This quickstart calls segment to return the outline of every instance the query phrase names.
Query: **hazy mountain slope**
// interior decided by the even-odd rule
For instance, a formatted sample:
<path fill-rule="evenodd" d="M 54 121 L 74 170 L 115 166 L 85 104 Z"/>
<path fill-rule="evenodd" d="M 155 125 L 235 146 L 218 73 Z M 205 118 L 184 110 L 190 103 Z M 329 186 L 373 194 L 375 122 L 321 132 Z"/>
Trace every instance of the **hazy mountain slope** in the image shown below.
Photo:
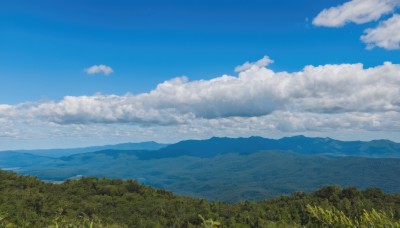
<path fill-rule="evenodd" d="M 190 156 L 184 156 L 169 158 L 142 160 L 137 158 L 133 152 L 123 151 L 105 151 L 101 152 L 82 154 L 60 159 L 45 167 L 34 165 L 21 171 L 21 173 L 35 175 L 46 180 L 62 180 L 79 175 L 116 178 L 135 179 L 155 187 L 167 189 L 179 194 L 229 201 L 251 200 L 275 197 L 281 194 L 287 194 L 297 191 L 312 191 L 324 185 L 337 184 L 343 186 L 355 186 L 360 188 L 373 187 L 378 187 L 387 192 L 400 192 L 400 179 L 398 175 L 400 171 L 400 159 L 347 157 L 330 157 L 314 155 L 303 155 L 289 152 L 275 151 L 267 151 L 248 154 L 229 153 L 207 158 L 202 158 Z"/>
<path fill-rule="evenodd" d="M 41 156 L 54 157 L 58 157 L 69 156 L 75 154 L 85 153 L 111 149 L 114 150 L 157 150 L 163 148 L 169 144 L 163 144 L 157 143 L 153 141 L 148 142 L 132 143 L 126 143 L 111 145 L 98 146 L 79 148 L 54 149 L 50 149 L 28 150 L 4 151 L 0 151 L 0 154 L 4 152 L 14 152 L 27 153 Z"/>
<path fill-rule="evenodd" d="M 19 152 L 51 157 L 60 157 L 83 153 L 107 150 L 150 150 L 154 151 L 150 153 L 144 152 L 138 152 L 137 155 L 140 159 L 152 159 L 183 156 L 183 155 L 199 157 L 210 157 L 219 154 L 235 152 L 242 153 L 249 153 L 264 150 L 280 150 L 291 151 L 304 154 L 326 154 L 338 156 L 387 157 L 400 158 L 400 143 L 396 143 L 388 140 L 375 140 L 367 142 L 359 141 L 341 141 L 328 138 L 313 138 L 301 136 L 295 136 L 293 137 L 287 137 L 279 139 L 271 139 L 259 137 L 239 138 L 219 138 L 215 137 L 207 140 L 188 140 L 169 145 L 167 144 L 161 144 L 154 142 L 130 143 L 82 148 L 39 150 L 30 150 L 10 151 L 13 152 Z M 0 151 L 1 154 L 8 151 Z"/>
<path fill-rule="evenodd" d="M 36 166 L 41 167 L 47 167 L 54 164 L 54 162 L 58 161 L 56 158 L 52 158 L 41 156 L 26 153 L 12 152 L 1 152 L 0 155 L 0 166 L 1 168 L 12 169 L 12 170 L 17 169 L 24 169 L 24 168 Z"/>
<path fill-rule="evenodd" d="M 39 176 L 41 179 L 58 181 L 81 176 L 104 176 L 112 178 L 132 178 L 153 186 L 167 189 L 179 194 L 231 201 L 250 199 L 262 199 L 296 191 L 310 191 L 327 184 L 350 185 L 362 188 L 369 187 L 379 187 L 388 192 L 400 192 L 400 179 L 397 175 L 400 171 L 400 158 L 373 158 L 378 156 L 387 157 L 397 157 L 399 144 L 386 140 L 344 142 L 327 138 L 309 138 L 301 136 L 283 138 L 278 140 L 256 137 L 232 139 L 228 138 L 213 138 L 206 140 L 191 140 L 179 142 L 154 151 L 146 150 L 105 150 L 89 153 L 76 154 L 59 158 L 52 158 L 23 153 L 9 152 L 0 153 L 0 167 L 16 170 L 20 173 Z"/>

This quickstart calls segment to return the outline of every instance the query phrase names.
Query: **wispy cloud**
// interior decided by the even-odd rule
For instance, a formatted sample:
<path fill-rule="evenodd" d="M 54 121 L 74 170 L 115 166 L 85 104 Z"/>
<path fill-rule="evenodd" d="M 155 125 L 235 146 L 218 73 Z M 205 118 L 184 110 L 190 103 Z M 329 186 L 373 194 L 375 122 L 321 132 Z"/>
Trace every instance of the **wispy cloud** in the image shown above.
<path fill-rule="evenodd" d="M 358 24 L 360 24 L 372 21 L 377 20 L 383 15 L 393 12 L 396 6 L 400 4 L 398 0 L 352 0 L 339 6 L 328 8 L 330 9 L 325 9 L 316 16 L 313 21 L 313 24 L 318 26 L 335 27 L 340 27 L 352 22 Z"/>
<path fill-rule="evenodd" d="M 266 67 L 273 63 L 274 61 L 267 56 L 264 56 L 263 58 L 255 62 L 246 62 L 243 64 L 236 67 L 235 68 L 235 72 L 241 72 L 249 69 L 254 66 L 255 67 Z"/>
<path fill-rule="evenodd" d="M 84 73 L 85 72 L 90 75 L 99 74 L 110 75 L 112 72 L 113 74 L 113 69 L 110 67 L 102 64 L 100 65 L 94 65 L 88 68 L 84 69 Z"/>
<path fill-rule="evenodd" d="M 365 30 L 365 34 L 361 38 L 362 41 L 368 45 L 367 48 L 381 47 L 390 50 L 400 49 L 400 15 L 396 14 L 387 20 L 380 23 L 376 28 L 370 29 Z"/>
<path fill-rule="evenodd" d="M 352 0 L 350 1 L 338 6 L 325 9 L 316 16 L 313 21 L 313 24 L 317 26 L 336 27 L 341 27 L 348 23 L 352 23 L 361 24 L 373 21 L 377 21 L 384 15 L 393 14 L 392 17 L 385 21 L 379 23 L 379 25 L 375 28 L 366 29 L 360 40 L 367 44 L 367 48 L 371 49 L 374 47 L 380 47 L 389 50 L 400 49 L 400 17 L 395 12 L 400 5 L 400 0 Z"/>

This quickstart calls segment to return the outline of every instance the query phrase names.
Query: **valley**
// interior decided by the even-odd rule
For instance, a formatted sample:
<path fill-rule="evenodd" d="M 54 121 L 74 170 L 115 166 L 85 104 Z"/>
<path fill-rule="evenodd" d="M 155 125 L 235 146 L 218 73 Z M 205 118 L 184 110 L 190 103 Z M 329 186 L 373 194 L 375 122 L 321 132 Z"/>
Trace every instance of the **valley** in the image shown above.
<path fill-rule="evenodd" d="M 369 142 L 344 142 L 331 139 L 309 138 L 300 136 L 276 140 L 257 137 L 231 139 L 227 138 L 213 138 L 206 140 L 194 140 L 184 141 L 163 147 L 157 150 L 115 150 L 111 149 L 77 154 L 61 157 L 48 157 L 16 152 L 0 152 L 0 167 L 11 169 L 23 175 L 32 175 L 47 181 L 62 181 L 86 176 L 129 179 L 134 179 L 147 185 L 168 190 L 179 195 L 197 197 L 228 202 L 239 202 L 245 200 L 258 200 L 276 197 L 298 191 L 310 192 L 326 185 L 338 185 L 344 187 L 352 186 L 362 189 L 373 187 L 377 187 L 388 193 L 395 193 L 400 192 L 400 180 L 396 174 L 400 172 L 399 145 L 392 142 L 383 143 L 375 141 Z"/>

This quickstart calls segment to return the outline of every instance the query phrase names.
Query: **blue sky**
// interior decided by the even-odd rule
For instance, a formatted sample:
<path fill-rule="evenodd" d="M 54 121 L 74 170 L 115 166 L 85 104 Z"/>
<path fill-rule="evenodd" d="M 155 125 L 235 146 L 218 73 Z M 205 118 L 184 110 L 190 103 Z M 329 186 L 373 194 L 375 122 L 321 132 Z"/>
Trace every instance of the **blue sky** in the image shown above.
<path fill-rule="evenodd" d="M 127 94 L 136 95 L 154 90 L 162 83 L 176 77 L 187 76 L 189 82 L 218 78 L 225 74 L 235 77 L 240 74 L 233 69 L 247 61 L 254 62 L 266 56 L 275 62 L 265 67 L 275 72 L 301 72 L 306 65 L 347 64 L 361 63 L 367 68 L 380 66 L 385 62 L 399 63 L 400 52 L 396 46 L 386 46 L 378 43 L 371 49 L 359 38 L 370 28 L 375 28 L 396 14 L 396 0 L 388 0 L 393 6 L 390 12 L 383 9 L 379 17 L 360 22 L 350 17 L 343 26 L 332 26 L 323 22 L 317 25 L 312 21 L 325 9 L 341 6 L 352 1 L 329 0 L 311 1 L 307 0 L 259 1 L 216 0 L 154 1 L 101 0 L 91 1 L 75 0 L 67 1 L 47 0 L 33 1 L 8 0 L 0 2 L 0 104 L 11 106 L 22 113 L 27 103 L 60 102 L 67 96 L 79 97 L 84 96 L 93 97 L 97 94 L 123 96 Z M 51 144 L 46 137 L 34 138 L 35 131 L 48 132 L 63 129 L 68 132 L 73 128 L 104 128 L 108 131 L 123 131 L 134 128 L 136 132 L 159 128 L 164 135 L 171 130 L 166 127 L 136 121 L 136 117 L 115 121 L 76 121 L 69 112 L 68 118 L 72 117 L 73 122 L 55 120 L 48 116 L 38 118 L 41 123 L 29 123 L 2 118 L 9 123 L 3 132 L 15 130 L 15 134 L 4 134 L 0 139 L 5 148 L 28 147 L 74 146 L 94 144 L 104 135 L 86 133 L 87 141 L 80 134 L 62 145 L 63 136 L 53 140 L 59 144 Z M 263 134 L 263 129 L 244 131 L 239 136 L 253 135 L 276 136 L 301 133 L 319 136 L 345 135 L 340 129 L 326 130 L 310 130 L 306 127 L 300 131 L 270 130 L 268 134 Z M 236 135 L 229 133 L 240 129 L 233 127 L 225 132 L 221 127 L 215 131 L 210 127 L 196 136 L 195 125 L 185 123 L 183 127 L 192 128 L 185 136 L 192 133 L 194 138 L 203 138 L 215 135 Z M 269 114 L 261 112 L 229 115 L 209 118 L 208 114 L 203 116 L 197 112 L 197 107 L 192 109 L 185 106 L 185 114 L 192 114 L 202 120 L 261 116 Z M 360 127 L 357 131 L 369 138 L 383 138 L 398 139 L 391 129 L 370 130 Z M 106 143 L 151 140 L 149 135 L 136 133 L 128 136 L 116 136 Z M 102 63 L 114 71 L 108 75 L 100 74 L 88 75 L 85 69 Z M 154 134 L 154 140 L 165 141 L 180 140 L 183 136 L 168 138 Z M 392 105 L 396 103 L 392 94 L 388 96 Z M 381 2 L 367 0 L 373 4 Z"/>
<path fill-rule="evenodd" d="M 312 25 L 311 20 L 323 9 L 344 1 L 154 1 L 42 1 L 2 1 L 0 15 L 1 34 L 0 71 L 2 86 L 0 93 L 0 103 L 17 103 L 29 100 L 48 99 L 60 99 L 66 95 L 90 95 L 98 92 L 120 94 L 145 92 L 155 87 L 159 83 L 173 77 L 186 75 L 191 79 L 206 79 L 233 72 L 234 66 L 249 60 L 256 60 L 267 54 L 276 61 L 270 68 L 276 70 L 297 71 L 310 64 L 315 65 L 331 63 L 356 63 L 361 62 L 368 66 L 381 64 L 385 61 L 398 61 L 399 52 L 378 49 L 366 51 L 365 46 L 358 38 L 367 25 L 363 26 L 352 25 L 339 29 L 321 28 Z M 112 77 L 88 77 L 82 73 L 82 69 L 95 64 L 104 64 L 112 66 L 115 72 Z"/>

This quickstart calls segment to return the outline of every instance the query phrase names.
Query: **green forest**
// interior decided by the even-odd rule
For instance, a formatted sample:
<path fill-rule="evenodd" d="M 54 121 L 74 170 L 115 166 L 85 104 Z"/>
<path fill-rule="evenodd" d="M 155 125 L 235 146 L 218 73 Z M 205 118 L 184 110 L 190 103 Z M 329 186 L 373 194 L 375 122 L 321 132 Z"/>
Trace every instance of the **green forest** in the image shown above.
<path fill-rule="evenodd" d="M 7 227 L 400 227 L 400 194 L 385 194 L 380 189 L 374 188 L 359 190 L 353 187 L 343 188 L 336 186 L 327 186 L 310 193 L 297 192 L 290 195 L 262 201 L 245 201 L 234 204 L 180 196 L 176 196 L 169 191 L 147 187 L 133 180 L 125 180 L 86 177 L 79 180 L 69 180 L 59 184 L 47 183 L 31 176 L 22 176 L 12 172 L 0 171 L 0 227 Z"/>

